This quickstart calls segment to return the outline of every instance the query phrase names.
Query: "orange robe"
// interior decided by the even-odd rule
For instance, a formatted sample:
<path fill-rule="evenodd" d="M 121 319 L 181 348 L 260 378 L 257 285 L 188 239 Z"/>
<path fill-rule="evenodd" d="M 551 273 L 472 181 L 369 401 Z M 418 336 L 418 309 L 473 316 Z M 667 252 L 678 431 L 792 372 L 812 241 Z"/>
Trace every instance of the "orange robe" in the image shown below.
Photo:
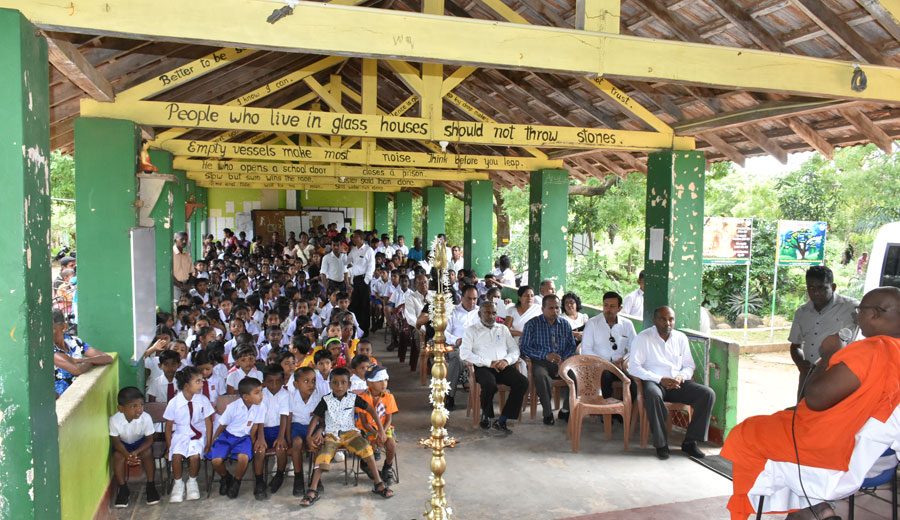
<path fill-rule="evenodd" d="M 860 387 L 842 401 L 825 411 L 812 411 L 803 399 L 797 407 L 794 428 L 801 464 L 806 466 L 846 471 L 855 445 L 855 436 L 869 418 L 886 421 L 900 402 L 900 339 L 887 336 L 877 336 L 850 344 L 832 356 L 829 367 L 843 362 L 861 382 Z M 735 427 L 725 441 L 721 456 L 733 462 L 733 495 L 727 504 L 733 520 L 746 520 L 748 516 L 755 513 L 755 504 L 751 504 L 748 494 L 768 460 L 780 462 L 796 462 L 791 426 L 793 411 L 781 411 L 772 415 L 751 417 Z"/>

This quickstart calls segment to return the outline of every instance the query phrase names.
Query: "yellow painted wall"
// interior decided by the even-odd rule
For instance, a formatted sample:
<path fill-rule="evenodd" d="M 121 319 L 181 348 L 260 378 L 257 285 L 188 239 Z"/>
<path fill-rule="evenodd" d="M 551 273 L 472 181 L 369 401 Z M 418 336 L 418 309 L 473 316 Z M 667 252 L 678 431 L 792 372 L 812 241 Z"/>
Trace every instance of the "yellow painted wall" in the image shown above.
<path fill-rule="evenodd" d="M 108 419 L 116 410 L 116 398 L 118 391 L 118 356 L 113 352 L 115 363 L 96 368 L 78 378 L 56 403 L 57 408 L 60 455 L 60 500 L 62 520 L 85 520 L 93 517 L 111 481 Z"/>
<path fill-rule="evenodd" d="M 362 229 L 371 229 L 374 224 L 374 197 L 373 193 L 367 192 L 342 192 L 320 191 L 302 191 L 298 193 L 298 207 L 302 209 L 316 207 L 348 207 L 363 208 L 364 212 L 364 223 L 361 225 L 357 223 L 357 227 L 362 227 Z"/>

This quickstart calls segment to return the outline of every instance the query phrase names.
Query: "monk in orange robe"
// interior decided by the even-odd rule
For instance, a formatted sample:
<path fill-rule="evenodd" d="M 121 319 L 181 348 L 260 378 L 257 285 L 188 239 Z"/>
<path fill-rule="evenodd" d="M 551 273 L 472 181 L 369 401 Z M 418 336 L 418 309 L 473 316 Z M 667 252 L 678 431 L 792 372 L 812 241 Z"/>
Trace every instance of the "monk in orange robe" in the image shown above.
<path fill-rule="evenodd" d="M 748 494 L 768 460 L 795 463 L 797 459 L 793 438 L 796 438 L 799 459 L 804 466 L 846 471 L 855 445 L 855 435 L 870 417 L 885 422 L 900 403 L 900 288 L 883 287 L 871 291 L 864 296 L 858 308 L 860 330 L 868 338 L 843 347 L 837 336 L 829 337 L 822 345 L 822 357 L 807 379 L 805 397 L 797 406 L 792 437 L 793 410 L 780 411 L 772 415 L 751 417 L 735 427 L 726 439 L 721 456 L 733 462 L 733 495 L 727 504 L 733 520 L 745 520 L 755 512 L 755 504 L 751 504 Z M 837 518 L 826 502 L 815 506 L 819 519 Z M 811 509 L 790 513 L 789 519 L 814 518 Z"/>

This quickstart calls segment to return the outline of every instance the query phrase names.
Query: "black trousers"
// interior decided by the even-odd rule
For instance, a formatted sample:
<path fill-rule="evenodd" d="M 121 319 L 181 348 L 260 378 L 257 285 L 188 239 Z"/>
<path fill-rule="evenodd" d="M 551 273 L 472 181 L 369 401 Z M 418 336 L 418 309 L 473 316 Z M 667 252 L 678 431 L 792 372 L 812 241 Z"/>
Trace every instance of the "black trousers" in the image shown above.
<path fill-rule="evenodd" d="M 475 378 L 481 389 L 481 406 L 482 414 L 490 418 L 494 417 L 493 398 L 497 391 L 497 385 L 501 383 L 510 387 L 510 393 L 500 414 L 511 420 L 518 420 L 525 394 L 528 389 L 528 379 L 518 371 L 516 364 L 508 366 L 500 372 L 488 367 L 475 366 Z"/>
<path fill-rule="evenodd" d="M 692 442 L 706 441 L 711 417 L 711 411 L 715 401 L 715 393 L 707 386 L 690 381 L 686 381 L 681 384 L 681 388 L 669 390 L 664 389 L 661 385 L 652 381 L 643 381 L 644 404 L 650 427 L 653 446 L 657 448 L 668 446 L 667 431 L 666 425 L 668 412 L 663 402 L 670 402 L 687 404 L 693 407 L 693 415 L 684 439 L 685 442 Z"/>
<path fill-rule="evenodd" d="M 371 290 L 369 284 L 365 283 L 365 275 L 358 275 L 353 278 L 353 290 L 349 310 L 355 314 L 364 335 L 368 335 L 370 328 L 370 302 Z"/>

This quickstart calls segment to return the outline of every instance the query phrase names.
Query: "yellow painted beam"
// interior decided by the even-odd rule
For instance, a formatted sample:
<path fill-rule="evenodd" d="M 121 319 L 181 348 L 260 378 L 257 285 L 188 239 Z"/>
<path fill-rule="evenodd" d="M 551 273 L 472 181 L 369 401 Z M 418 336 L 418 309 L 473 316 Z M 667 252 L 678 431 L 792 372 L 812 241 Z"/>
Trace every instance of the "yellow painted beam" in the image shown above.
<path fill-rule="evenodd" d="M 307 162 L 300 163 L 282 162 L 224 161 L 190 159 L 183 157 L 175 157 L 174 168 L 187 171 L 219 173 L 235 175 L 248 174 L 272 175 L 273 174 L 324 177 L 344 177 L 352 179 L 365 178 L 378 178 L 388 180 L 410 179 L 424 181 L 450 181 L 487 180 L 489 177 L 487 173 L 468 170 L 438 170 L 418 168 L 401 168 L 341 165 Z"/>
<path fill-rule="evenodd" d="M 117 99 L 124 100 L 139 100 L 154 96 L 187 82 L 203 76 L 233 63 L 256 52 L 255 50 L 247 49 L 223 48 L 206 55 L 123 91 L 117 95 Z"/>
<path fill-rule="evenodd" d="M 363 114 L 367 114 L 374 115 L 378 113 L 378 65 L 377 60 L 371 59 L 364 59 L 362 62 L 362 73 L 361 86 L 362 92 L 360 98 L 357 102 L 361 104 L 361 109 Z M 363 147 L 366 149 L 371 149 L 375 147 L 377 141 L 368 138 L 363 141 Z M 353 91 L 345 88 L 344 93 L 349 95 L 348 91 Z"/>
<path fill-rule="evenodd" d="M 528 20 L 523 17 L 517 12 L 511 8 L 501 0 L 482 0 L 480 1 L 509 22 L 521 24 L 531 24 Z"/>
<path fill-rule="evenodd" d="M 402 102 L 393 110 L 389 113 L 386 114 L 378 108 L 376 113 L 380 115 L 401 116 L 415 106 L 419 99 L 417 95 L 412 95 Z M 361 138 L 355 137 L 345 139 L 341 146 L 344 148 L 352 148 Z M 358 96 L 350 87 L 344 85 L 344 93 L 351 96 L 355 95 Z"/>
<path fill-rule="evenodd" d="M 448 100 L 478 121 L 489 123 L 495 123 L 495 120 L 454 93 L 449 92 L 444 96 Z M 533 147 L 526 147 L 525 150 L 533 156 L 540 159 L 548 159 L 548 156 L 538 149 Z"/>
<path fill-rule="evenodd" d="M 443 64 L 425 61 L 422 65 L 422 88 L 420 102 L 420 117 L 430 120 L 433 125 L 438 125 L 443 117 L 442 101 L 443 71 Z M 443 16 L 445 9 L 444 0 L 422 0 L 422 13 L 426 14 Z"/>
<path fill-rule="evenodd" d="M 251 103 L 296 84 L 303 79 L 316 73 L 346 61 L 344 57 L 329 56 L 315 62 L 270 82 L 225 103 L 230 106 L 243 106 Z M 184 129 L 171 129 L 157 135 L 156 140 L 176 139 L 188 131 Z M 293 109 L 303 105 L 310 100 L 304 96 L 280 107 L 286 109 Z"/>
<path fill-rule="evenodd" d="M 381 177 L 352 177 L 290 174 L 260 174 L 217 172 L 188 172 L 188 179 L 198 181 L 211 182 L 235 180 L 250 182 L 259 182 L 276 183 L 285 185 L 292 184 L 341 184 L 361 188 L 373 186 L 401 188 L 414 188 L 425 187 L 433 185 L 432 181 L 416 179 L 389 179 Z"/>
<path fill-rule="evenodd" d="M 596 77 L 589 81 L 602 91 L 610 99 L 617 103 L 626 110 L 659 132 L 672 134 L 675 131 L 667 124 L 650 111 L 644 107 L 623 91 L 604 78 Z"/>
<path fill-rule="evenodd" d="M 385 60 L 388 67 L 394 71 L 398 78 L 411 92 L 421 96 L 425 88 L 422 81 L 419 70 L 414 66 L 406 62 L 395 60 Z"/>
<path fill-rule="evenodd" d="M 337 102 L 336 108 L 332 107 L 332 111 L 335 112 L 345 113 L 348 111 L 342 107 L 342 79 L 340 75 L 332 74 L 329 79 L 329 91 L 336 100 Z M 330 139 L 330 143 L 332 147 L 341 147 L 341 136 L 333 133 Z"/>
<path fill-rule="evenodd" d="M 347 110 L 342 105 L 341 101 L 338 96 L 332 93 L 330 88 L 327 88 L 312 77 L 308 77 L 303 80 L 310 88 L 314 92 L 327 104 L 332 111 L 347 113 Z"/>
<path fill-rule="evenodd" d="M 295 109 L 318 97 L 317 93 L 311 92 L 279 107 L 282 109 Z M 170 133 L 177 128 L 158 134 L 152 145 L 163 142 L 167 140 L 176 139 L 188 131 L 183 129 L 180 133 Z M 234 139 L 243 132 L 233 130 L 222 133 L 210 138 L 210 141 L 219 142 L 223 142 L 230 141 Z M 254 142 L 258 142 L 270 135 L 266 133 L 264 134 L 255 134 L 250 140 L 258 139 Z"/>
<path fill-rule="evenodd" d="M 203 157 L 213 159 L 235 159 L 255 161 L 292 161 L 323 163 L 358 164 L 366 165 L 423 168 L 484 170 L 491 171 L 531 171 L 548 168 L 563 168 L 563 160 L 520 157 L 477 155 L 459 155 L 448 153 L 438 153 L 374 150 L 326 148 L 288 145 L 175 140 L 154 145 L 177 156 L 186 157 Z"/>
<path fill-rule="evenodd" d="M 420 118 L 345 114 L 310 111 L 167 102 L 137 101 L 126 103 L 100 103 L 85 98 L 81 106 L 81 116 L 128 119 L 140 124 L 156 126 L 276 132 L 301 133 L 335 136 L 348 136 L 457 142 L 488 145 L 566 148 L 580 148 L 648 151 L 671 148 L 682 150 L 694 149 L 694 139 L 650 132 L 555 126 L 506 124 L 460 121 L 443 121 L 436 127 L 428 120 Z"/>
<path fill-rule="evenodd" d="M 620 0 L 576 0 L 576 14 L 575 23 L 576 29 L 595 32 L 616 33 L 620 33 L 621 13 L 621 9 Z"/>
<path fill-rule="evenodd" d="M 289 183 L 261 182 L 239 180 L 205 181 L 197 181 L 197 186 L 209 188 L 255 189 L 268 189 L 291 190 L 314 191 L 383 192 L 398 192 L 409 187 L 369 185 L 365 186 L 331 183 L 324 183 L 308 184 L 288 182 Z"/>
<path fill-rule="evenodd" d="M 467 78 L 478 71 L 477 67 L 467 66 L 462 66 L 458 68 L 444 80 L 441 91 L 441 95 L 445 96 L 454 89 Z"/>

